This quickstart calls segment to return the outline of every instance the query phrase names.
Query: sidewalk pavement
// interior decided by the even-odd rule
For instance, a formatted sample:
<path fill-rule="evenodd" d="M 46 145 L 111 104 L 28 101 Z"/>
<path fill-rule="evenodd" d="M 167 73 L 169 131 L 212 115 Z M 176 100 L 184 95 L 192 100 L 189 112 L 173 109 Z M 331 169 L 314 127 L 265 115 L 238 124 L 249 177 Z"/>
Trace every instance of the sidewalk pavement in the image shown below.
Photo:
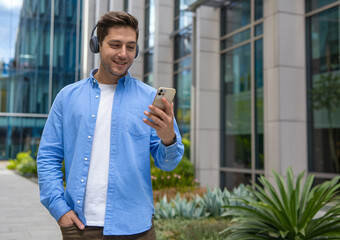
<path fill-rule="evenodd" d="M 38 184 L 35 183 L 11 171 L 6 169 L 7 161 L 0 161 L 0 240 L 58 240 L 62 239 L 58 224 L 56 222 L 46 209 L 40 202 Z"/>

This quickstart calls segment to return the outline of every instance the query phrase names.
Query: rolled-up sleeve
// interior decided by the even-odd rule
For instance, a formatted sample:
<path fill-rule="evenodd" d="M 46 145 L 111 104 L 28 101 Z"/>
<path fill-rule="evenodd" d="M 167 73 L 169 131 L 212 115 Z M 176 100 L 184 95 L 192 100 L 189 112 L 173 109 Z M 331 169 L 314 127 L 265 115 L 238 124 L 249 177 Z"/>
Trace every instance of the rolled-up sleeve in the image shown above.
<path fill-rule="evenodd" d="M 157 135 L 156 131 L 152 128 L 151 137 L 151 154 L 153 157 L 155 161 L 155 166 L 162 170 L 167 171 L 171 171 L 177 167 L 183 156 L 184 152 L 184 146 L 182 142 L 181 136 L 178 128 L 176 120 L 174 118 L 174 127 L 176 135 L 176 142 L 173 144 L 169 146 L 165 146 Z"/>

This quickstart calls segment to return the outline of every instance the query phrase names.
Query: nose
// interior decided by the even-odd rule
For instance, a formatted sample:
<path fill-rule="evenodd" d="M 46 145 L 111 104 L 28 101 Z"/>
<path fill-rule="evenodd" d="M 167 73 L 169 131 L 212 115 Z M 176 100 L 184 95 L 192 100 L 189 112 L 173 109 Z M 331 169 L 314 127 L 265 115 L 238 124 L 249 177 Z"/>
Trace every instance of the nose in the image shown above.
<path fill-rule="evenodd" d="M 119 57 L 123 58 L 127 57 L 127 48 L 124 44 L 121 48 L 120 52 L 119 53 Z"/>

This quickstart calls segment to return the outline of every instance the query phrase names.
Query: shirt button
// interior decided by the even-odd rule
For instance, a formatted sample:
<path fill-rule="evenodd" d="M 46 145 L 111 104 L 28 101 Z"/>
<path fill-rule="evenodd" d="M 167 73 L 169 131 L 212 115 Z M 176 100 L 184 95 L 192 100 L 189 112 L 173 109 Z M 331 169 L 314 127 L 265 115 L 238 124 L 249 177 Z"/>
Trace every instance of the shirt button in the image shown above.
<path fill-rule="evenodd" d="M 97 98 L 100 96 L 96 95 L 96 99 Z"/>
<path fill-rule="evenodd" d="M 165 162 L 168 162 L 168 160 L 165 160 Z"/>
<path fill-rule="evenodd" d="M 94 116 L 96 115 L 92 115 L 92 118 L 96 117 Z"/>
<path fill-rule="evenodd" d="M 87 161 L 89 159 L 85 157 L 84 160 Z"/>
<path fill-rule="evenodd" d="M 77 203 L 80 204 L 80 201 L 78 199 Z"/>
<path fill-rule="evenodd" d="M 91 136 L 88 136 L 88 139 L 91 139 Z"/>
<path fill-rule="evenodd" d="M 84 181 L 84 179 L 81 179 L 82 184 Z"/>

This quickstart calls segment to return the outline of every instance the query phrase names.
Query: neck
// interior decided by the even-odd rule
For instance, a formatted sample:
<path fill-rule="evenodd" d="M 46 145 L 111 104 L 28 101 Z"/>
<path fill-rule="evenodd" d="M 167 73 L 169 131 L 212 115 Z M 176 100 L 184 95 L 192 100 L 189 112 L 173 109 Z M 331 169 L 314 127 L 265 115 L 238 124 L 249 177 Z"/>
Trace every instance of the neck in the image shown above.
<path fill-rule="evenodd" d="M 103 70 L 103 66 L 100 66 L 97 72 L 94 76 L 98 82 L 98 83 L 105 84 L 118 84 L 118 80 L 123 77 L 127 75 L 127 73 L 121 76 L 116 75 L 112 74 L 107 71 Z"/>

